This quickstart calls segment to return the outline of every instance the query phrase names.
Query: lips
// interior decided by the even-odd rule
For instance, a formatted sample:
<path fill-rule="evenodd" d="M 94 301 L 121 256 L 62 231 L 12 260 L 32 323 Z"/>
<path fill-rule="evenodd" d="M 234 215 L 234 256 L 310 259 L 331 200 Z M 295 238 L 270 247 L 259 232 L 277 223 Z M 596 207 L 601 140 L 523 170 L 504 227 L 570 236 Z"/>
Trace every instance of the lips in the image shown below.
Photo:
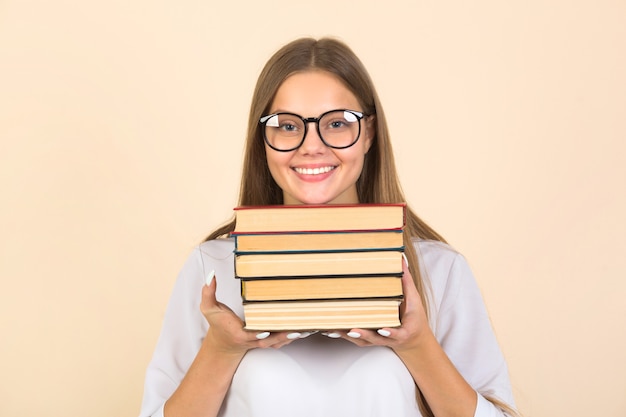
<path fill-rule="evenodd" d="M 337 167 L 335 166 L 323 166 L 325 167 L 305 168 L 296 167 L 292 168 L 299 174 L 304 175 L 318 175 L 327 173 L 335 169 Z"/>

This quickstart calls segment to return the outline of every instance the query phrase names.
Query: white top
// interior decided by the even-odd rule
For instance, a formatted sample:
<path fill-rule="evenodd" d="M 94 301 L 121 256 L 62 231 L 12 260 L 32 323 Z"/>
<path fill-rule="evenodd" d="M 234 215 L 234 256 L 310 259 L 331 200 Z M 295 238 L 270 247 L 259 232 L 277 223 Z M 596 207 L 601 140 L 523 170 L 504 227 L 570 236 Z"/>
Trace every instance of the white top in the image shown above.
<path fill-rule="evenodd" d="M 220 417 L 310 417 L 421 416 L 415 400 L 415 384 L 409 372 L 395 353 L 387 347 L 359 347 L 343 339 L 332 339 L 316 334 L 278 349 L 255 349 L 248 352 L 238 367 L 220 413 Z M 493 332 L 481 295 L 469 266 L 461 255 L 442 242 L 415 241 L 420 259 L 423 278 L 432 291 L 430 295 L 430 324 L 438 341 L 458 370 L 479 395 L 475 417 L 504 416 L 502 412 L 485 399 L 483 395 L 493 396 L 513 406 L 513 400 L 507 367 Z M 143 401 L 140 417 L 162 416 L 164 404 L 178 386 L 196 355 L 209 327 L 199 308 L 202 287 L 207 273 L 215 269 L 217 283 L 217 299 L 243 318 L 239 281 L 234 278 L 233 239 L 220 239 L 203 243 L 192 253 L 179 274 L 164 319 L 162 331 L 147 371 Z"/>

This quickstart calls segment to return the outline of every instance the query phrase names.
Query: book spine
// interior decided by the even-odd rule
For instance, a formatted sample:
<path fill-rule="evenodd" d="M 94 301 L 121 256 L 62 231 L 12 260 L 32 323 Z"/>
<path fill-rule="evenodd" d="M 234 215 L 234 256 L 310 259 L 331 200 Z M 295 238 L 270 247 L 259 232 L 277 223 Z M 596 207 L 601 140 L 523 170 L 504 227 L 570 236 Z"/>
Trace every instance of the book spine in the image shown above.
<path fill-rule="evenodd" d="M 395 232 L 399 233 L 403 232 L 403 226 L 399 226 L 401 227 L 370 229 L 371 228 L 355 229 L 336 229 L 332 230 L 322 229 L 298 230 L 265 231 L 233 231 L 229 234 L 234 237 L 242 235 L 277 235 L 288 234 L 292 235 L 323 234 L 335 234 L 354 233 Z"/>
<path fill-rule="evenodd" d="M 366 300 L 373 301 L 401 301 L 405 298 L 402 294 L 395 296 L 383 296 L 377 297 L 373 296 L 363 297 L 338 297 L 316 298 L 288 299 L 280 300 L 282 299 L 260 300 L 247 300 L 242 295 L 242 301 L 244 305 L 253 304 L 268 304 L 272 303 L 279 304 L 288 304 L 301 302 L 314 303 L 334 302 L 335 301 L 339 302 L 362 301 Z"/>
<path fill-rule="evenodd" d="M 296 279 L 300 280 L 315 279 L 328 279 L 330 280 L 338 278 L 371 278 L 390 277 L 399 278 L 403 276 L 402 272 L 395 272 L 391 273 L 384 273 L 362 274 L 334 274 L 312 275 L 270 276 L 240 276 L 235 274 L 235 278 L 244 281 L 267 280 L 269 279 L 278 281 Z"/>
<path fill-rule="evenodd" d="M 292 254 L 273 254 L 267 255 L 255 254 L 235 256 L 235 275 L 241 277 L 297 276 L 366 275 L 376 275 L 402 272 L 402 252 L 379 251 L 373 252 L 352 252 L 347 253 L 353 256 L 339 257 L 344 253 L 310 253 L 311 257 L 301 259 Z"/>
<path fill-rule="evenodd" d="M 392 251 L 403 252 L 405 247 L 403 245 L 398 247 L 388 247 L 366 248 L 335 249 L 302 250 L 268 250 L 248 251 L 235 249 L 234 254 L 237 255 L 267 255 L 274 254 L 281 255 L 315 253 L 342 253 L 365 252 L 387 252 Z"/>
<path fill-rule="evenodd" d="M 320 205 L 305 205 L 245 206 L 235 207 L 236 222 L 235 229 L 231 234 L 281 232 L 287 233 L 298 232 L 315 232 L 344 231 L 348 232 L 381 229 L 402 229 L 406 223 L 406 203 L 389 203 L 385 204 Z M 385 216 L 374 214 L 380 214 L 381 209 L 385 212 Z M 307 223 L 311 229 L 305 229 Z M 366 217 L 367 221 L 363 222 Z"/>

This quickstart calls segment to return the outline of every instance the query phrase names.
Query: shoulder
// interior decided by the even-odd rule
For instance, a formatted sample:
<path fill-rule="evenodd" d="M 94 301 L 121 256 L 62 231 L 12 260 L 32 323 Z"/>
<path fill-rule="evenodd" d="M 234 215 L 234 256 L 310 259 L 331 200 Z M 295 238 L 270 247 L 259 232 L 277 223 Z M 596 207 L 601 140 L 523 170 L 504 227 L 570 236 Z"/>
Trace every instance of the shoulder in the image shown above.
<path fill-rule="evenodd" d="M 206 277 L 210 271 L 214 271 L 217 276 L 225 276 L 229 275 L 232 268 L 234 244 L 232 239 L 218 239 L 204 242 L 193 248 L 187 258 L 179 272 L 175 285 L 175 291 L 177 294 L 184 293 L 189 293 L 195 297 L 205 283 Z"/>
<path fill-rule="evenodd" d="M 431 240 L 414 239 L 413 243 L 423 268 L 425 268 L 428 273 L 436 269 L 449 269 L 454 262 L 459 258 L 463 258 L 459 252 L 449 245 L 443 242 Z"/>
<path fill-rule="evenodd" d="M 235 244 L 233 238 L 220 238 L 217 239 L 206 241 L 200 244 L 197 248 L 197 255 L 201 254 L 212 259 L 217 260 L 222 260 L 230 257 L 233 253 Z"/>
<path fill-rule="evenodd" d="M 179 279 L 187 279 L 198 276 L 201 282 L 206 273 L 210 271 L 226 261 L 230 260 L 232 256 L 234 248 L 234 243 L 233 239 L 217 239 L 206 241 L 198 245 L 192 250 L 182 268 L 179 275 Z"/>
<path fill-rule="evenodd" d="M 426 284 L 433 286 L 433 290 L 439 289 L 448 285 L 450 279 L 458 275 L 466 275 L 469 270 L 465 257 L 459 252 L 448 244 L 442 242 L 429 240 L 414 240 L 414 244 L 420 264 L 420 271 Z"/>
<path fill-rule="evenodd" d="M 429 307 L 434 320 L 441 313 L 457 304 L 459 297 L 481 298 L 475 278 L 467 261 L 463 255 L 451 246 L 443 242 L 427 240 L 415 240 L 414 243 L 420 264 L 420 272 L 426 289 L 429 293 Z"/>

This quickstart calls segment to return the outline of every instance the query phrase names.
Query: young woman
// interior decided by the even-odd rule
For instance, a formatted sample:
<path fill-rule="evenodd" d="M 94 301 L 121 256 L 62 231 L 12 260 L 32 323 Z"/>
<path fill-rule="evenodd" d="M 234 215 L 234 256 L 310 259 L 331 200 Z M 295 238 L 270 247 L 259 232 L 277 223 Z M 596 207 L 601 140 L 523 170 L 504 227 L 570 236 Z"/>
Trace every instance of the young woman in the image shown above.
<path fill-rule="evenodd" d="M 401 309 L 401 327 L 377 329 L 327 329 L 323 332 L 251 332 L 244 330 L 239 282 L 234 278 L 233 241 L 228 234 L 234 230 L 234 220 L 214 231 L 191 255 L 175 284 L 155 353 L 148 368 L 141 416 L 191 417 L 200 416 L 242 417 L 247 416 L 499 416 L 515 414 L 507 367 L 496 340 L 476 282 L 464 258 L 445 243 L 439 235 L 408 209 L 405 236 L 404 300 Z M 306 38 L 289 43 L 271 57 L 259 77 L 251 106 L 239 205 L 379 203 L 405 202 L 397 176 L 384 112 L 368 74 L 360 61 L 344 43 L 328 38 L 318 40 Z M 346 125 L 348 134 L 336 135 L 331 129 Z"/>

